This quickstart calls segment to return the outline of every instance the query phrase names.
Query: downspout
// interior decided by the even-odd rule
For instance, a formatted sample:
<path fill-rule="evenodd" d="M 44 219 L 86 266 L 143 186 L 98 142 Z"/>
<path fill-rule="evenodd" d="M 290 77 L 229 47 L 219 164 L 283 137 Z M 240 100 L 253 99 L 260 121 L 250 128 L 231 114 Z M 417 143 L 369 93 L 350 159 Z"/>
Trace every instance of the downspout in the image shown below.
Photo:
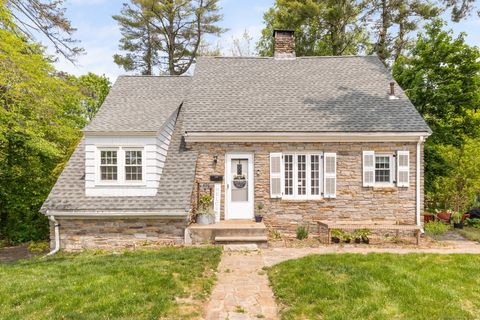
<path fill-rule="evenodd" d="M 50 217 L 49 215 L 49 220 L 54 223 L 55 244 L 55 246 L 53 250 L 46 255 L 49 256 L 56 254 L 60 249 L 60 231 L 59 229 L 60 225 L 53 215 L 51 215 Z"/>
<path fill-rule="evenodd" d="M 421 177 L 421 145 L 424 141 L 424 137 L 422 135 L 417 143 L 416 156 L 416 223 L 419 227 L 421 224 L 421 219 L 420 215 L 421 209 L 421 181 L 420 183 Z M 424 232 L 423 227 L 421 231 L 422 233 Z"/>

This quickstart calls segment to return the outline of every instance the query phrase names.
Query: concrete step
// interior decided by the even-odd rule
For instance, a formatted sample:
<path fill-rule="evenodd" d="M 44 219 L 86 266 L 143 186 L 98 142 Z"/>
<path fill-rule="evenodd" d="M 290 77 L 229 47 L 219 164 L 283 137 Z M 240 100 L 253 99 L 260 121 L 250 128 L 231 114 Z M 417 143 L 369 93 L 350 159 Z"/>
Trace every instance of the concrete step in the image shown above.
<path fill-rule="evenodd" d="M 215 229 L 213 232 L 216 237 L 227 237 L 248 236 L 266 236 L 267 234 L 267 229 L 265 228 L 253 228 L 245 227 L 241 228 L 238 227 L 234 228 L 223 228 Z"/>
<path fill-rule="evenodd" d="M 266 236 L 216 236 L 214 240 L 216 245 L 217 244 L 223 245 L 240 244 L 251 245 L 253 244 L 259 247 L 265 248 L 268 247 L 268 237 Z"/>
<path fill-rule="evenodd" d="M 263 242 L 267 242 L 268 240 L 267 236 L 216 236 L 215 238 L 215 242 L 235 242 L 248 243 Z"/>

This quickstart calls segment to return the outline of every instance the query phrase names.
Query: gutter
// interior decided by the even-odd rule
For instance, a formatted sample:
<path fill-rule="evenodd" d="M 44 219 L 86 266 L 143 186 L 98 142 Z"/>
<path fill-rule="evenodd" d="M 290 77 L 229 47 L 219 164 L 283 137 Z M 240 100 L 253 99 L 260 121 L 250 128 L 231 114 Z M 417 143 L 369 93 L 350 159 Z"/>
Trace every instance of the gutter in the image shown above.
<path fill-rule="evenodd" d="M 53 215 L 51 215 L 48 219 L 54 223 L 55 241 L 55 246 L 53 250 L 46 255 L 49 256 L 56 254 L 60 249 L 60 231 L 59 229 L 60 225 Z"/>
<path fill-rule="evenodd" d="M 421 178 L 420 169 L 421 163 L 421 159 L 420 155 L 421 151 L 421 145 L 424 141 L 424 137 L 422 135 L 417 142 L 416 157 L 416 224 L 421 227 L 421 219 L 420 215 L 421 207 L 421 200 L 420 189 L 421 181 L 420 183 Z M 424 233 L 423 227 L 420 232 Z"/>

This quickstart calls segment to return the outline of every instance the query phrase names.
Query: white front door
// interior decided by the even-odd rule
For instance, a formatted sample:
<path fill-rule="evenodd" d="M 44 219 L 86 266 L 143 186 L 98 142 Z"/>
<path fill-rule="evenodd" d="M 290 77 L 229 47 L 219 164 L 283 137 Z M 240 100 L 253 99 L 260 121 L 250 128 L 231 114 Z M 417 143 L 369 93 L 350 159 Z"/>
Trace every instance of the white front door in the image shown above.
<path fill-rule="evenodd" d="M 249 153 L 230 153 L 226 155 L 226 167 L 225 182 L 226 186 L 225 219 L 252 219 L 254 215 L 254 171 L 253 154 Z"/>

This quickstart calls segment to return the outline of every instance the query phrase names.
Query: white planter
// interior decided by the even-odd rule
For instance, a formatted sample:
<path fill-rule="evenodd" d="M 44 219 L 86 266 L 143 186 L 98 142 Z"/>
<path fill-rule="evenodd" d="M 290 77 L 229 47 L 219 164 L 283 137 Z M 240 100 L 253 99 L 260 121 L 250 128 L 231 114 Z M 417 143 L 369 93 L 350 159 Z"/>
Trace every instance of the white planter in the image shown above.
<path fill-rule="evenodd" d="M 197 216 L 196 223 L 199 224 L 204 225 L 213 224 L 215 221 L 215 216 L 211 215 L 200 214 L 198 215 Z"/>

